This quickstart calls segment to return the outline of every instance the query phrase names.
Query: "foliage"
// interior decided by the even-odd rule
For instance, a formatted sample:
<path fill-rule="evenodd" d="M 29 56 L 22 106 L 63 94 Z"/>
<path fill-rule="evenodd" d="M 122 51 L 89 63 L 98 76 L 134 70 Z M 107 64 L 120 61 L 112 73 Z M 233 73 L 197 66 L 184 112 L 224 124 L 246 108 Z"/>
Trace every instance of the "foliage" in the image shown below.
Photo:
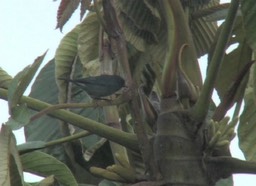
<path fill-rule="evenodd" d="M 0 137 L 1 161 L 3 165 L 0 169 L 0 181 L 2 185 L 30 185 L 23 180 L 22 171 L 27 171 L 46 177 L 37 185 L 178 185 L 232 185 L 232 173 L 256 173 L 256 163 L 248 161 L 255 161 L 254 143 L 255 108 L 255 73 L 254 56 L 256 36 L 254 19 L 256 12 L 253 0 L 234 0 L 229 4 L 221 5 L 218 0 L 172 0 L 168 1 L 140 0 L 104 0 L 100 1 L 80 0 L 71 1 L 61 0 L 57 15 L 57 27 L 60 31 L 80 4 L 81 22 L 62 39 L 53 59 L 42 68 L 36 78 L 29 97 L 22 96 L 38 69 L 45 55 L 39 56 L 32 65 L 27 67 L 13 78 L 0 68 L 0 98 L 8 101 L 10 118 L 2 127 Z M 120 91 L 101 100 L 93 99 L 78 87 L 62 80 L 101 75 L 101 74 L 118 75 L 125 80 L 126 86 Z M 229 150 L 230 142 L 235 135 L 234 129 L 238 124 L 238 134 L 240 146 L 247 160 L 243 161 L 231 157 Z M 197 59 L 206 54 L 208 55 L 208 66 L 206 79 L 203 84 Z M 27 143 L 17 146 L 12 131 L 24 126 Z M 215 88 L 222 103 L 216 106 L 212 100 L 212 93 Z M 234 117 L 230 120 L 225 116 L 228 110 L 235 105 Z M 219 27 L 216 22 L 225 13 L 224 21 Z M 227 49 L 234 44 L 238 45 L 228 54 Z M 245 105 L 242 114 L 239 114 L 243 100 Z"/>

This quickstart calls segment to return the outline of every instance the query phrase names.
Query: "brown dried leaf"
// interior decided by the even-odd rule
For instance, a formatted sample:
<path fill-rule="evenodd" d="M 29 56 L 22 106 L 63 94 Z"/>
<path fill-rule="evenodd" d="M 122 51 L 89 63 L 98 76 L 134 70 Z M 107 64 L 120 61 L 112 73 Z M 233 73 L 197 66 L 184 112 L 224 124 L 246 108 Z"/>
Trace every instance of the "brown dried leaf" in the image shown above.
<path fill-rule="evenodd" d="M 62 0 L 58 9 L 57 18 L 57 24 L 56 29 L 60 28 L 60 30 L 61 32 L 64 25 L 69 19 L 74 12 L 77 8 L 80 2 L 80 0 Z"/>
<path fill-rule="evenodd" d="M 81 21 L 86 12 L 86 10 L 90 10 L 91 8 L 91 0 L 81 0 L 80 15 L 80 19 Z"/>

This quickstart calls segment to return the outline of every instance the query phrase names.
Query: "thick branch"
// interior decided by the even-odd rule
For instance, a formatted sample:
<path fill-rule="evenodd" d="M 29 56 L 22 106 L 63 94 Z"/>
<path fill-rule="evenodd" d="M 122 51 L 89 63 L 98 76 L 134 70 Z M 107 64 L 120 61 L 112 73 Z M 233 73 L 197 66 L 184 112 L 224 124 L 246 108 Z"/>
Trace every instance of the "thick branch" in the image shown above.
<path fill-rule="evenodd" d="M 117 129 L 110 127 L 107 126 L 103 124 L 87 118 L 83 117 L 79 115 L 66 110 L 55 110 L 48 114 L 51 116 L 55 118 L 57 118 L 68 123 L 98 135 L 106 138 L 117 143 L 126 147 L 134 150 L 138 150 L 138 143 L 136 135 L 129 133 L 123 132 Z M 51 106 L 51 105 L 42 101 L 29 97 L 23 96 L 21 99 L 21 103 L 26 103 L 28 106 L 30 108 L 37 111 L 40 111 Z M 7 100 L 7 90 L 2 88 L 0 88 L 0 98 L 3 99 Z"/>
<path fill-rule="evenodd" d="M 209 165 L 217 166 L 220 171 L 224 171 L 224 173 L 228 175 L 238 173 L 256 174 L 256 162 L 246 161 L 245 161 L 230 157 L 224 157 L 219 156 L 221 157 L 211 157 L 207 158 L 205 162 Z"/>

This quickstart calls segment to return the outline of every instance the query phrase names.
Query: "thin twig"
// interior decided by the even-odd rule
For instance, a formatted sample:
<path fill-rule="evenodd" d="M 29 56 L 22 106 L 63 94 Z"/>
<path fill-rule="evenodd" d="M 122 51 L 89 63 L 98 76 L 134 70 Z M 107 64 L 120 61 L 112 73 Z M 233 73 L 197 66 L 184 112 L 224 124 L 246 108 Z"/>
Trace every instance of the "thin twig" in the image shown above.
<path fill-rule="evenodd" d="M 20 150 L 19 152 L 20 154 L 24 154 L 32 151 L 46 148 L 56 145 L 57 145 L 68 142 L 73 141 L 77 139 L 91 135 L 93 134 L 87 131 L 81 131 L 81 132 L 68 136 L 47 142 L 43 147 L 31 149 Z"/>
<path fill-rule="evenodd" d="M 113 100 L 92 100 L 91 102 L 87 103 L 68 103 L 53 105 L 47 108 L 46 108 L 34 115 L 30 118 L 30 122 L 31 122 L 47 114 L 51 113 L 51 112 L 59 109 L 76 108 L 82 108 L 87 109 L 85 108 L 100 107 L 114 105 L 119 105 L 130 100 L 130 96 L 131 97 L 129 93 L 124 92 L 124 94 Z"/>

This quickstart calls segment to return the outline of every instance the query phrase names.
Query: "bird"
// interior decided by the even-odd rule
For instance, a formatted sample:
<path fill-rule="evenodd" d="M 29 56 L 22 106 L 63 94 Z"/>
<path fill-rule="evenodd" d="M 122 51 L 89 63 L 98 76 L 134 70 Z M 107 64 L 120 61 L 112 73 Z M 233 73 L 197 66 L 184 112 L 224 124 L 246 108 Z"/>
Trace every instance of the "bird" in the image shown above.
<path fill-rule="evenodd" d="M 84 78 L 76 79 L 60 78 L 57 79 L 61 80 L 65 80 L 65 81 L 73 83 L 85 91 L 86 91 L 89 96 L 94 99 L 99 99 L 103 97 L 109 96 L 113 94 L 125 86 L 125 80 L 121 77 L 117 75 L 101 75 L 97 76 L 91 76 Z"/>

